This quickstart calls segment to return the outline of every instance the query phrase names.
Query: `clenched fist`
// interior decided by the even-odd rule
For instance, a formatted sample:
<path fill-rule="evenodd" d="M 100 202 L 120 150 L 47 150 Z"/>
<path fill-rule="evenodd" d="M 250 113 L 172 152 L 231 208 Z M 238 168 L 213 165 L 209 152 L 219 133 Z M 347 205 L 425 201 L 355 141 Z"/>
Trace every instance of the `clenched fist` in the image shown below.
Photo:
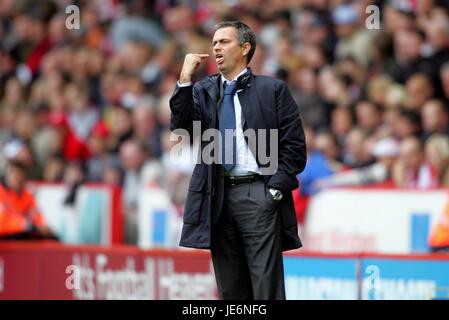
<path fill-rule="evenodd" d="M 190 82 L 192 77 L 192 76 L 199 66 L 203 60 L 204 60 L 209 57 L 209 54 L 196 54 L 190 53 L 185 56 L 185 58 L 180 76 L 179 82 L 182 83 Z"/>

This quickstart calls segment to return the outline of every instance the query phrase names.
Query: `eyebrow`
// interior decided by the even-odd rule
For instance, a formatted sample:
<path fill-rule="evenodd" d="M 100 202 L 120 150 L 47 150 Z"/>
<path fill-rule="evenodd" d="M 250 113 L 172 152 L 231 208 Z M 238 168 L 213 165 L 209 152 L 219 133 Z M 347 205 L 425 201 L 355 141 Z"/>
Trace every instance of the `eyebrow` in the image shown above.
<path fill-rule="evenodd" d="M 229 42 L 232 40 L 228 38 L 221 38 L 223 39 L 213 40 L 212 43 L 214 45 L 219 42 Z"/>

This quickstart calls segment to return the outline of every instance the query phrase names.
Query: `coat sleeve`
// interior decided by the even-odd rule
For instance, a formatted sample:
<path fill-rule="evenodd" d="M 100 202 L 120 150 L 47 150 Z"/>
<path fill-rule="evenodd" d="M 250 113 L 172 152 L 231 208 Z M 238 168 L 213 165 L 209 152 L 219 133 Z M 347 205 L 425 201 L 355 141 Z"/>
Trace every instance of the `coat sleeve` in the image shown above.
<path fill-rule="evenodd" d="M 179 129 L 183 129 L 188 131 L 188 133 L 192 136 L 193 125 L 193 121 L 200 121 L 201 117 L 201 110 L 198 103 L 197 90 L 196 92 L 195 86 L 190 85 L 190 86 L 181 87 L 176 85 L 175 89 L 170 99 L 169 103 L 171 111 L 171 116 L 170 127 L 171 131 Z"/>
<path fill-rule="evenodd" d="M 269 187 L 286 192 L 296 189 L 298 187 L 297 174 L 303 171 L 306 164 L 307 155 L 305 138 L 302 123 L 300 116 L 299 108 L 291 95 L 284 81 L 277 81 L 275 85 L 276 107 L 276 111 L 278 122 L 278 171 L 272 176 L 268 182 Z"/>

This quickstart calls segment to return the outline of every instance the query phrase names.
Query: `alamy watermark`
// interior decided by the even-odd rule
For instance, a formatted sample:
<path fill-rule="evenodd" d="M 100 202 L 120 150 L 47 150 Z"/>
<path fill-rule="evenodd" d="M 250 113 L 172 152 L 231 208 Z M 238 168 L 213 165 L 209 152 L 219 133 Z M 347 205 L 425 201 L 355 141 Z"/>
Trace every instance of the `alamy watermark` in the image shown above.
<path fill-rule="evenodd" d="M 212 128 L 205 130 L 201 135 L 201 121 L 193 121 L 193 128 L 192 130 L 193 138 L 201 141 L 196 159 L 192 155 L 189 142 L 191 138 L 188 130 L 182 129 L 176 129 L 171 132 L 170 137 L 170 142 L 178 142 L 170 149 L 170 159 L 176 159 L 185 155 L 190 156 L 191 163 L 202 164 L 232 164 L 234 157 L 234 150 L 232 143 L 237 136 L 237 132 L 232 129 L 226 129 L 224 138 L 226 154 L 222 155 L 223 138 L 220 130 Z M 240 159 L 248 159 L 252 156 L 258 160 L 261 175 L 272 175 L 276 173 L 278 169 L 278 129 L 248 129 L 243 132 L 243 136 L 246 141 L 246 146 L 254 146 L 253 151 L 248 147 L 238 151 L 238 155 Z"/>
<path fill-rule="evenodd" d="M 365 19 L 365 27 L 370 30 L 379 30 L 380 28 L 380 10 L 378 6 L 374 5 L 370 5 L 366 7 L 365 12 L 365 13 L 370 15 Z"/>
<path fill-rule="evenodd" d="M 369 291 L 379 291 L 381 288 L 381 283 L 380 268 L 376 265 L 368 265 L 365 270 L 365 274 L 367 274 L 367 276 L 365 279 L 365 289 Z"/>
<path fill-rule="evenodd" d="M 67 29 L 72 30 L 79 30 L 80 28 L 80 10 L 78 6 L 76 5 L 70 5 L 66 7 L 65 12 L 65 13 L 69 15 L 66 17 L 65 24 Z"/>

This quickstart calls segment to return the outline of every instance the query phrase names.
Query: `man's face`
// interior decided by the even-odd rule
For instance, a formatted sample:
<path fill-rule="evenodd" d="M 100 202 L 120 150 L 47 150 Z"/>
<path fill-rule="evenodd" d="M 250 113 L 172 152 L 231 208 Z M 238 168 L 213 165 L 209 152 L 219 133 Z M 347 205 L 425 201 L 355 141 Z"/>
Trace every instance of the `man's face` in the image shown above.
<path fill-rule="evenodd" d="M 9 187 L 15 190 L 21 190 L 23 187 L 26 181 L 26 174 L 24 170 L 16 167 L 14 166 L 9 166 L 7 172 L 7 178 L 6 176 L 7 182 Z"/>
<path fill-rule="evenodd" d="M 216 31 L 213 37 L 213 51 L 219 71 L 225 75 L 230 74 L 233 72 L 238 71 L 246 65 L 246 56 L 249 50 L 249 49 L 242 46 L 239 43 L 237 35 L 237 30 L 233 27 L 224 27 Z"/>

